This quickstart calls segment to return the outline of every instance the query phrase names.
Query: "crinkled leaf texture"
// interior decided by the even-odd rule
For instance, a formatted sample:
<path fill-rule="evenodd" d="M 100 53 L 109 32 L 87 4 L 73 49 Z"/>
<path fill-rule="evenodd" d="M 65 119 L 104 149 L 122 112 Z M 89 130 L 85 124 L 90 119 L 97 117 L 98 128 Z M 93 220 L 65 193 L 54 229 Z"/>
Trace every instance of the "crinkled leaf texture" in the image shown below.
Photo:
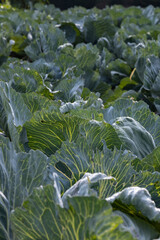
<path fill-rule="evenodd" d="M 123 117 L 130 117 L 132 118 L 141 124 L 152 136 L 157 147 L 158 146 L 160 145 L 160 117 L 152 112 L 150 111 L 148 106 L 145 102 L 141 101 L 137 102 L 130 99 L 128 99 L 121 98 L 117 100 L 108 108 L 103 110 L 104 120 L 109 123 L 112 124 L 116 121 L 116 118 Z"/>
<path fill-rule="evenodd" d="M 83 176 L 85 172 L 95 173 L 96 172 L 100 172 L 116 178 L 116 182 L 114 181 L 103 181 L 98 185 L 98 189 L 99 195 L 104 197 L 109 196 L 114 193 L 123 189 L 123 187 L 127 187 L 131 185 L 134 177 L 135 171 L 131 165 L 131 161 L 136 157 L 132 155 L 129 152 L 115 149 L 113 151 L 104 146 L 102 152 L 98 150 L 94 152 L 87 141 L 83 136 L 75 142 L 64 141 L 60 149 L 53 155 L 49 159 L 49 164 L 50 172 L 56 172 L 59 176 L 63 191 L 67 190 L 70 187 L 76 182 Z"/>
<path fill-rule="evenodd" d="M 76 183 L 65 192 L 62 198 L 64 205 L 66 204 L 66 200 L 68 197 L 77 196 L 84 196 L 97 195 L 97 192 L 93 189 L 91 189 L 92 186 L 94 189 L 95 184 L 100 181 L 103 180 L 115 181 L 116 180 L 115 178 L 111 176 L 107 176 L 106 174 L 100 173 L 85 173 L 83 177 Z"/>
<path fill-rule="evenodd" d="M 159 165 L 156 159 L 158 157 L 158 151 L 154 153 L 157 153 L 154 157 L 154 161 L 152 161 L 152 156 L 148 155 L 148 163 L 145 163 L 145 158 L 141 160 L 139 159 L 128 151 L 120 150 L 116 149 L 112 150 L 107 148 L 105 143 L 103 140 L 103 149 L 101 152 L 98 148 L 96 151 L 93 151 L 86 139 L 83 136 L 82 138 L 78 138 L 76 142 L 63 141 L 61 148 L 54 154 L 50 156 L 49 161 L 49 171 L 51 175 L 53 172 L 57 173 L 61 182 L 62 192 L 65 192 L 68 188 L 72 187 L 74 183 L 81 179 L 85 172 L 95 173 L 100 172 L 113 177 L 117 180 L 112 181 L 108 180 L 101 180 L 94 188 L 98 192 L 98 196 L 103 198 L 108 197 L 112 195 L 117 192 L 121 191 L 125 188 L 131 186 L 137 186 L 145 188 L 149 191 L 158 208 L 160 205 L 159 190 L 160 174 L 155 171 L 154 167 L 157 162 L 157 169 Z"/>
<path fill-rule="evenodd" d="M 122 228 L 124 229 L 128 229 L 132 234 L 132 235 L 138 239 L 151 239 L 156 238 L 159 236 L 160 228 L 160 209 L 156 208 L 155 204 L 151 199 L 151 197 L 149 193 L 146 189 L 137 187 L 131 187 L 123 190 L 122 191 L 115 194 L 108 198 L 106 198 L 107 201 L 111 203 L 114 209 L 119 210 L 118 215 L 122 216 L 123 220 L 124 218 L 124 223 L 122 224 Z"/>
<path fill-rule="evenodd" d="M 114 194 L 110 197 L 106 198 L 106 200 L 98 199 L 93 191 L 88 191 L 94 184 L 100 180 L 107 180 L 112 178 L 100 173 L 90 174 L 88 173 L 63 195 L 65 196 L 61 198 L 59 181 L 56 174 L 53 174 L 54 186 L 49 185 L 35 189 L 28 199 L 23 202 L 23 207 L 15 209 L 12 213 L 12 220 L 13 228 L 16 233 L 17 239 L 62 239 L 77 239 L 75 240 L 84 239 L 132 239 L 145 240 L 154 239 L 158 237 L 160 233 L 160 229 L 159 225 L 160 219 L 160 209 L 156 208 L 154 203 L 151 199 L 149 192 L 145 188 L 134 187 L 126 188 L 120 192 Z M 113 206 L 113 211 L 112 209 L 109 203 Z"/>
<path fill-rule="evenodd" d="M 35 151 L 32 150 L 28 153 L 21 152 L 17 153 L 16 152 L 13 145 L 9 140 L 10 139 L 0 136 L 0 180 L 1 184 L 0 191 L 0 207 L 1 211 L 0 220 L 0 238 L 9 240 L 12 235 L 10 221 L 10 217 L 11 211 L 22 204 L 26 197 L 28 197 L 32 192 L 34 188 L 39 186 L 42 184 L 44 185 L 48 183 L 52 182 L 47 173 L 47 157 L 41 152 L 39 150 Z M 13 235 L 14 238 L 14 232 Z"/>
<path fill-rule="evenodd" d="M 13 228 L 16 233 L 17 239 L 29 240 L 30 239 L 42 239 L 46 240 L 48 239 L 67 240 L 76 239 L 74 240 L 87 239 L 105 239 L 103 238 L 112 239 L 125 239 L 130 240 L 134 239 L 130 233 L 123 230 L 119 227 L 122 222 L 122 218 L 114 214 L 113 213 L 110 204 L 105 201 L 92 196 L 85 197 L 85 188 L 80 197 L 74 197 L 74 192 L 72 197 L 70 196 L 67 201 L 68 206 L 64 208 L 60 198 L 57 176 L 54 173 L 54 186 L 49 185 L 45 187 L 41 187 L 34 190 L 30 197 L 23 203 L 23 208 L 18 208 L 12 212 L 12 218 Z M 95 174 L 93 175 L 89 174 L 87 181 L 95 181 L 101 178 L 108 177 L 100 174 Z"/>
<path fill-rule="evenodd" d="M 69 139 L 69 142 L 75 141 L 79 136 L 84 136 L 87 140 L 87 141 L 93 149 L 97 148 L 102 149 L 103 144 L 101 140 L 105 140 L 108 147 L 113 149 L 115 145 L 118 148 L 120 148 L 121 142 L 114 128 L 109 124 L 102 121 L 93 120 L 89 120 L 84 118 L 80 116 L 74 116 L 67 114 L 56 113 L 58 112 L 52 109 L 46 110 L 48 109 L 42 109 L 42 111 L 38 111 L 33 115 L 32 119 L 24 124 L 24 129 L 27 133 L 27 137 L 26 142 L 30 149 L 34 149 L 34 150 L 38 149 L 40 150 L 49 156 L 61 147 L 62 142 Z"/>
<path fill-rule="evenodd" d="M 64 33 L 59 29 L 53 26 L 54 25 L 41 24 L 39 27 L 38 35 L 36 40 L 35 40 L 29 45 L 25 48 L 25 51 L 28 56 L 31 60 L 35 60 L 39 58 L 42 54 L 46 54 L 50 51 L 55 51 L 59 45 L 60 45 L 66 42 L 66 39 Z"/>
<path fill-rule="evenodd" d="M 53 6 L 37 4 L 30 10 L 13 9 L 7 4 L 0 7 L 0 121 L 0 240 L 102 240 L 107 239 L 128 240 L 132 239 L 145 240 L 152 240 L 160 237 L 160 162 L 160 117 L 149 110 L 160 112 L 160 34 L 160 11 L 150 6 L 145 9 L 133 7 L 126 9 L 119 5 L 101 10 L 96 8 L 89 10 L 79 7 L 61 11 Z M 147 103 L 133 101 L 132 99 L 143 99 Z M 124 99 L 118 99 L 121 95 Z"/>

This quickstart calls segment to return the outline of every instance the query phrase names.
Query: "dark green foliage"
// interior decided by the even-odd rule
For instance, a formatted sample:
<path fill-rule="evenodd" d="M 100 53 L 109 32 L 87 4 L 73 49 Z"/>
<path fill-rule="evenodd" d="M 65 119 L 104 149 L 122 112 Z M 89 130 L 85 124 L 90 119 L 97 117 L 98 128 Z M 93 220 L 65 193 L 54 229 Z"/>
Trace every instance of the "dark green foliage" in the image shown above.
<path fill-rule="evenodd" d="M 119 5 L 107 7 L 102 10 L 95 8 L 88 10 L 82 7 L 71 8 L 62 12 L 53 5 L 46 5 L 39 3 L 28 5 L 29 1 L 18 1 L 14 3 L 25 3 L 28 10 L 13 8 L 10 4 L 0 5 L 0 182 L 0 239 L 5 240 L 105 240 L 151 240 L 160 238 L 160 86 L 160 9 L 149 6 L 145 9 L 138 7 L 125 8 Z M 90 4 L 90 1 L 76 1 L 72 4 Z"/>

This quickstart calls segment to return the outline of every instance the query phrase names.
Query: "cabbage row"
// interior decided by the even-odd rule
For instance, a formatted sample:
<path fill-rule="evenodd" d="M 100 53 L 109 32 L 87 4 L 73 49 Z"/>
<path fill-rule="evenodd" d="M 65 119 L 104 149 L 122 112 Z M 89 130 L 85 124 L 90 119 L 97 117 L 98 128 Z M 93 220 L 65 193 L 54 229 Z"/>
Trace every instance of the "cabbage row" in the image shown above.
<path fill-rule="evenodd" d="M 95 8 L 88 10 L 81 7 L 77 7 L 62 11 L 51 5 L 36 4 L 33 9 L 25 10 L 16 9 L 7 4 L 0 6 L 0 240 L 7 240 L 117 240 L 145 240 L 160 239 L 160 87 L 160 8 L 148 7 L 144 9 L 137 7 L 124 8 L 120 6 L 107 7 L 101 11 Z"/>

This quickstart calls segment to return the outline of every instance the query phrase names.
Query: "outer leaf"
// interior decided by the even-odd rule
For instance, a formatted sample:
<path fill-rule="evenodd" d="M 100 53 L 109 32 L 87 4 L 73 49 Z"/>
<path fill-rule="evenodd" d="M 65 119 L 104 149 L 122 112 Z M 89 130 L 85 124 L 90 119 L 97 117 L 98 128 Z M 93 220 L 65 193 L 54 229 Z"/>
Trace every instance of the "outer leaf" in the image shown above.
<path fill-rule="evenodd" d="M 106 204 L 104 200 L 100 200 L 94 197 L 76 197 L 68 199 L 68 202 L 70 207 L 68 210 L 60 209 L 60 218 L 62 226 L 63 232 L 63 239 L 69 240 L 72 239 L 78 240 L 87 239 L 115 239 L 133 239 L 129 233 L 125 232 L 120 232 L 118 226 L 122 223 L 120 218 L 117 216 L 113 216 L 110 206 Z"/>
<path fill-rule="evenodd" d="M 114 150 L 113 152 L 110 150 L 104 147 L 104 149 L 102 153 L 97 152 L 94 156 L 94 163 L 93 168 L 95 172 L 103 172 L 107 175 L 109 176 L 113 176 L 116 180 L 116 182 L 102 181 L 99 186 L 99 187 L 95 189 L 99 192 L 99 196 L 104 198 L 104 197 L 108 196 L 108 197 L 115 193 L 119 191 L 121 191 L 125 188 L 131 186 L 138 186 L 147 189 L 151 195 L 153 200 L 155 201 L 157 207 L 159 207 L 160 205 L 160 196 L 159 198 L 160 192 L 160 174 L 157 172 L 142 171 L 136 172 L 132 164 L 133 161 L 133 164 L 136 160 L 133 160 L 135 157 L 131 155 L 126 151 L 123 152 L 121 151 Z M 137 162 L 141 162 L 137 158 Z"/>
<path fill-rule="evenodd" d="M 108 17 L 100 17 L 96 19 L 95 17 L 91 16 L 87 17 L 86 18 L 84 24 L 84 29 L 83 29 L 86 41 L 89 42 L 95 43 L 100 37 L 108 37 L 110 38 L 114 36 L 115 32 L 115 28 L 113 24 L 112 25 L 112 20 Z"/>
<path fill-rule="evenodd" d="M 125 214 L 124 214 L 119 213 L 119 215 L 123 217 L 125 219 L 124 228 L 125 230 L 127 225 L 127 227 L 137 239 L 151 239 L 156 238 L 159 236 L 160 226 L 159 228 L 160 216 L 160 209 L 159 209 L 155 207 L 155 203 L 151 200 L 151 197 L 147 190 L 143 188 L 135 187 L 130 187 L 132 188 L 127 188 L 125 189 L 121 192 L 115 194 L 109 198 L 105 199 L 109 202 L 113 204 L 112 205 L 115 209 L 119 209 L 123 212 L 125 212 Z M 136 233 L 134 233 L 132 228 L 131 227 L 133 224 L 135 229 L 136 227 Z M 136 219 L 136 223 L 135 221 L 134 219 Z M 141 232 L 140 228 L 142 228 Z M 148 228 L 147 232 L 146 228 Z M 125 222 L 128 221 L 127 223 Z"/>
<path fill-rule="evenodd" d="M 49 185 L 45 187 L 41 187 L 34 190 L 32 195 L 23 203 L 23 209 L 19 208 L 16 209 L 12 214 L 12 221 L 14 228 L 15 233 L 16 231 L 16 239 L 19 240 L 35 240 L 42 239 L 46 240 L 51 239 L 55 239 L 59 240 L 62 239 L 62 231 L 61 226 L 60 224 L 57 209 L 58 211 L 56 199 L 57 197 L 56 189 Z"/>
<path fill-rule="evenodd" d="M 72 102 L 74 103 L 69 102 L 62 104 L 59 110 L 60 110 L 61 113 L 66 113 L 70 112 L 71 114 L 75 116 L 75 115 L 80 116 L 83 118 L 85 118 L 92 119 L 94 115 L 94 119 L 98 120 L 101 119 L 102 121 L 102 114 L 100 114 L 101 112 L 102 106 L 103 108 L 103 103 L 101 99 L 96 94 L 92 93 L 91 93 L 86 101 L 85 101 L 82 99 Z"/>
<path fill-rule="evenodd" d="M 106 141 L 108 147 L 111 148 L 115 147 L 120 148 L 121 143 L 113 127 L 109 124 L 102 122 L 94 120 L 88 121 L 88 119 L 84 119 L 77 116 L 71 116 L 67 113 L 66 115 L 58 113 L 49 109 L 50 110 L 43 110 L 40 112 L 35 113 L 34 117 L 28 122 L 24 123 L 24 131 L 26 128 L 27 136 L 28 140 L 24 141 L 27 143 L 28 142 L 29 147 L 33 149 L 38 149 L 49 155 L 53 154 L 56 150 L 60 148 L 63 141 L 69 140 L 69 142 L 77 140 L 78 135 L 85 137 L 91 148 L 95 149 L 96 148 L 102 148 L 102 138 Z"/>
<path fill-rule="evenodd" d="M 103 172 L 107 175 L 109 176 L 113 176 L 116 180 L 116 182 L 110 181 L 111 182 L 105 181 L 107 180 L 101 182 L 99 188 L 96 190 L 99 192 L 99 196 L 103 198 L 108 196 L 108 197 L 117 192 L 122 190 L 126 187 L 132 185 L 133 177 L 135 173 L 135 171 L 131 165 L 131 160 L 135 157 L 126 151 L 125 151 L 114 149 L 114 151 L 109 150 L 104 144 L 104 147 L 103 152 L 97 152 L 94 157 L 93 168 L 95 172 Z"/>
<path fill-rule="evenodd" d="M 86 137 L 87 141 L 93 149 L 97 148 L 102 149 L 103 144 L 101 140 L 105 140 L 108 148 L 112 148 L 113 149 L 115 145 L 118 148 L 120 148 L 121 144 L 121 142 L 118 137 L 113 127 L 109 124 L 107 124 L 103 122 L 94 120 L 90 120 L 89 122 L 80 126 L 80 131 L 81 135 Z"/>
<path fill-rule="evenodd" d="M 65 76 L 63 75 L 67 74 L 68 69 L 73 68 L 76 64 L 76 59 L 74 55 L 75 51 L 72 44 L 68 43 L 66 43 L 64 44 L 59 46 L 57 50 L 57 54 L 55 55 L 54 56 L 54 61 L 61 71 L 62 72 L 62 76 Z"/>
<path fill-rule="evenodd" d="M 8 123 L 9 125 L 10 121 L 13 121 L 14 125 L 18 127 L 23 125 L 25 121 L 29 120 L 31 117 L 32 116 L 29 110 L 25 104 L 21 95 L 15 92 L 9 85 L 9 84 L 2 82 L 0 82 L 0 87 L 1 101 L 6 114 L 7 114 Z"/>
<path fill-rule="evenodd" d="M 48 98 L 36 93 L 32 93 L 34 92 L 30 93 L 22 94 L 23 99 L 26 105 L 32 114 L 33 113 L 37 111 L 41 111 L 43 108 L 47 108 L 52 107 L 53 109 L 53 105 L 57 111 L 59 110 L 59 106 L 57 106 L 61 104 L 59 103 L 58 105 L 58 103 L 48 99 Z"/>
<path fill-rule="evenodd" d="M 80 42 L 78 41 L 82 40 L 82 35 L 80 31 L 76 25 L 72 22 L 62 22 L 60 26 L 60 30 L 61 29 L 65 32 L 67 40 L 71 43 Z"/>
<path fill-rule="evenodd" d="M 155 143 L 152 136 L 140 123 L 136 121 L 132 118 L 128 117 L 119 117 L 113 125 L 117 132 L 119 137 L 123 143 L 124 147 L 129 150 L 130 150 L 141 159 L 142 158 L 146 156 L 148 154 L 152 152 L 155 147 Z"/>
<path fill-rule="evenodd" d="M 83 176 L 85 172 L 89 172 L 91 168 L 91 160 L 93 156 L 93 152 L 91 148 L 89 146 L 85 138 L 80 138 L 77 142 L 77 143 L 67 141 L 63 142 L 61 148 L 53 155 L 49 158 L 50 168 L 51 173 L 53 171 L 57 173 L 61 182 L 63 188 L 63 192 L 69 188 L 70 187 Z"/>
<path fill-rule="evenodd" d="M 10 69 L 12 76 L 11 80 L 12 79 L 14 75 L 14 80 L 12 80 L 11 86 L 18 92 L 38 92 L 40 86 L 43 86 L 43 82 L 42 78 L 38 72 L 34 70 L 29 69 L 25 69 L 16 67 L 15 66 L 14 71 L 11 71 Z"/>
<path fill-rule="evenodd" d="M 44 154 L 39 151 L 31 151 L 27 154 L 22 152 L 18 153 L 14 150 L 13 144 L 6 138 L 0 136 L 0 167 L 1 197 L 2 195 L 1 202 L 2 217 L 0 219 L 0 232 L 7 232 L 8 239 L 12 234 L 10 231 L 10 212 L 18 206 L 21 206 L 22 203 L 27 196 L 32 193 L 34 187 L 37 187 L 43 184 L 50 182 L 47 172 L 47 158 Z"/>
<path fill-rule="evenodd" d="M 143 219 L 146 218 L 150 221 L 151 225 L 153 225 L 159 232 L 160 230 L 160 224 L 159 226 L 160 220 L 160 209 L 156 208 L 155 204 L 151 199 L 151 197 L 148 191 L 144 188 L 134 187 L 129 187 L 131 188 L 127 188 L 122 191 L 117 193 L 106 199 L 109 202 L 116 208 L 121 208 L 123 212 L 124 208 L 126 213 L 127 212 L 133 215 L 135 215 Z"/>
<path fill-rule="evenodd" d="M 116 209 L 115 214 L 122 217 L 123 218 L 123 222 L 120 227 L 120 229 L 126 231 L 130 232 L 135 239 L 143 240 L 147 240 L 154 239 L 158 236 L 158 232 L 156 232 L 154 228 L 148 223 L 144 220 L 137 218 L 139 217 L 129 215 L 129 214 L 123 212 Z"/>
<path fill-rule="evenodd" d="M 86 44 L 82 43 L 80 45 L 79 43 L 76 47 L 74 55 L 76 59 L 76 61 L 77 67 L 83 69 L 83 70 L 92 69 L 95 67 L 97 58 L 99 57 L 99 52 L 98 48 L 90 43 Z"/>
<path fill-rule="evenodd" d="M 121 190 L 126 187 L 130 186 L 132 184 L 133 178 L 135 171 L 131 165 L 131 162 L 135 157 L 128 153 L 127 151 L 125 152 L 114 149 L 114 152 L 105 147 L 102 152 L 98 151 L 97 150 L 95 154 L 87 142 L 85 138 L 79 138 L 76 143 L 63 142 L 61 147 L 55 154 L 50 157 L 50 172 L 54 171 L 59 175 L 63 190 L 64 191 L 66 190 L 81 178 L 84 174 L 86 172 L 94 173 L 99 172 L 106 174 L 108 176 L 113 176 L 116 178 L 116 182 L 114 181 L 110 181 L 106 180 L 99 183 L 98 187 L 94 188 L 98 193 L 100 197 L 104 197 L 109 196 L 116 192 Z"/>
<path fill-rule="evenodd" d="M 156 146 L 160 144 L 160 117 L 157 115 L 156 115 L 150 111 L 148 105 L 142 101 L 138 102 L 132 100 L 126 99 L 118 99 L 108 108 L 103 111 L 105 121 L 111 124 L 113 124 L 115 121 L 117 117 L 130 117 L 139 122 L 152 136 L 155 142 Z"/>
<path fill-rule="evenodd" d="M 1 122 L 2 126 L 1 127 L 9 138 L 12 140 L 15 146 L 15 149 L 19 150 L 19 142 L 18 144 L 19 138 L 19 132 L 17 127 L 21 127 L 24 123 L 32 117 L 31 113 L 25 104 L 21 95 L 11 88 L 10 87 L 8 83 L 0 82 L 0 96 L 1 94 L 0 102 L 2 114 L 1 115 Z"/>
<path fill-rule="evenodd" d="M 91 186 L 92 187 L 100 181 L 103 180 L 115 181 L 116 179 L 111 176 L 107 176 L 106 174 L 100 173 L 92 173 L 94 174 L 89 173 L 85 173 L 83 177 L 76 183 L 64 193 L 62 200 L 63 200 L 64 205 L 66 205 L 66 200 L 68 197 L 79 196 L 87 196 L 96 195 L 96 192 L 93 190 L 91 190 Z"/>
<path fill-rule="evenodd" d="M 81 121 L 81 119 L 76 118 L 72 118 L 67 115 L 65 115 L 59 114 L 54 112 L 56 111 L 46 110 L 42 110 L 41 112 L 37 112 L 34 117 L 30 121 L 25 123 L 24 125 L 25 129 L 24 130 L 26 129 L 28 141 L 27 139 L 26 143 L 28 142 L 29 147 L 33 149 L 38 149 L 44 152 L 45 154 L 50 155 L 54 153 L 57 149 L 59 149 L 63 141 L 69 139 L 67 140 L 72 141 L 77 138 L 78 132 L 78 126 Z"/>
<path fill-rule="evenodd" d="M 59 208 L 55 199 L 56 195 L 55 189 L 51 186 L 47 186 L 45 187 L 34 190 L 33 194 L 23 203 L 23 209 L 17 208 L 12 214 L 12 219 L 13 225 L 17 235 L 16 234 L 17 239 L 21 239 L 26 240 L 32 239 L 36 240 L 40 239 L 49 240 L 47 239 L 68 240 L 73 239 L 77 240 L 84 239 L 104 239 L 104 237 L 110 239 L 127 239 L 125 240 L 133 239 L 129 233 L 125 232 L 121 232 L 118 227 L 122 222 L 121 217 L 112 215 L 112 210 L 109 204 L 104 200 L 100 200 L 94 197 L 84 197 L 70 198 L 68 202 L 69 206 L 69 209 Z"/>
<path fill-rule="evenodd" d="M 110 82 L 111 85 L 115 85 L 119 84 L 120 80 L 126 77 L 130 77 L 129 76 L 131 72 L 131 69 L 128 64 L 124 61 L 123 61 L 120 59 L 116 59 L 116 60 L 111 62 L 106 66 L 105 71 L 107 73 L 103 73 L 105 74 L 107 78 L 107 82 Z"/>
<path fill-rule="evenodd" d="M 132 186 L 138 186 L 144 188 L 146 188 L 149 192 L 152 197 L 152 201 L 153 199 L 155 203 L 158 208 L 160 207 L 160 176 L 159 172 L 154 172 L 152 173 L 148 171 L 140 171 L 139 173 L 134 176 Z"/>
<path fill-rule="evenodd" d="M 30 67 L 31 67 L 37 71 L 39 73 L 40 73 L 44 80 L 48 81 L 53 82 L 54 79 L 60 79 L 62 75 L 60 68 L 55 64 L 55 60 L 53 63 L 53 59 L 54 55 L 53 55 L 52 59 L 47 59 L 47 56 L 44 60 L 44 58 L 40 58 L 32 63 L 31 65 L 30 63 Z M 57 60 L 61 57 L 59 56 Z"/>
<path fill-rule="evenodd" d="M 134 160 L 135 156 L 132 155 L 126 151 L 121 151 L 114 149 L 114 151 L 109 150 L 105 146 L 102 152 L 98 151 L 94 153 L 88 144 L 85 138 L 81 138 L 75 143 L 63 142 L 62 146 L 55 154 L 50 157 L 50 172 L 56 172 L 60 178 L 61 185 L 64 192 L 82 177 L 85 172 L 95 173 L 100 172 L 105 174 L 108 176 L 113 176 L 117 181 L 102 180 L 95 186 L 94 184 L 93 189 L 97 191 L 98 196 L 103 198 L 107 196 L 108 197 L 117 192 L 122 190 L 127 187 L 132 186 L 137 186 L 145 188 L 149 191 L 157 206 L 160 206 L 159 190 L 160 180 L 160 176 L 157 172 L 153 173 L 147 171 L 143 172 L 136 172 L 134 168 L 139 171 L 137 168 L 141 166 L 140 159 Z M 134 166 L 131 165 L 134 164 Z"/>
<path fill-rule="evenodd" d="M 36 40 L 31 43 L 30 45 L 25 48 L 25 51 L 29 58 L 33 60 L 34 60 L 38 59 L 40 55 L 46 54 L 50 51 L 56 51 L 59 45 L 64 44 L 66 41 L 64 34 L 60 29 L 53 27 L 53 25 L 47 25 L 44 24 L 39 26 L 39 35 L 36 39 Z"/>
<path fill-rule="evenodd" d="M 142 58 L 138 59 L 137 64 L 136 62 L 137 67 L 137 71 L 139 75 L 140 76 L 143 83 L 145 89 L 151 91 L 152 96 L 156 98 L 158 96 L 160 96 L 159 93 L 160 74 L 159 73 L 160 68 L 159 67 L 160 63 L 160 59 L 152 55 L 153 56 L 150 56 L 146 59 Z M 145 63 L 145 66 L 144 70 L 141 70 L 140 67 L 143 63 L 143 66 Z"/>
<path fill-rule="evenodd" d="M 73 76 L 71 77 L 67 77 L 61 80 L 59 84 L 58 84 L 54 90 L 56 91 L 60 91 L 61 94 L 60 95 L 62 100 L 67 102 L 72 101 L 76 98 L 76 97 L 81 96 L 82 91 L 84 86 L 84 79 L 81 77 L 77 77 Z"/>
<path fill-rule="evenodd" d="M 148 155 L 140 161 L 138 160 L 140 159 L 135 159 L 132 163 L 134 167 L 136 170 L 137 171 L 146 171 L 146 170 L 150 172 L 154 172 L 155 171 L 160 172 L 160 147 L 158 147 L 154 149 L 151 154 Z"/>

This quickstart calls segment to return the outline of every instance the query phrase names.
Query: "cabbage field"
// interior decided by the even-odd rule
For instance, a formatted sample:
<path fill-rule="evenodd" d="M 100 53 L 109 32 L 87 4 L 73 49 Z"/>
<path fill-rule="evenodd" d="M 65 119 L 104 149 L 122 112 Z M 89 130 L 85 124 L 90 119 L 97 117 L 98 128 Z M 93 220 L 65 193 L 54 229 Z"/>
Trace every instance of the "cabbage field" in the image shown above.
<path fill-rule="evenodd" d="M 160 66 L 160 9 L 149 6 L 145 8 L 135 7 L 125 8 L 119 5 L 107 7 L 102 10 L 95 8 L 88 10 L 82 7 L 76 7 L 63 11 L 51 5 L 36 4 L 29 9 L 20 9 L 12 8 L 8 3 L 0 6 L 0 240 L 154 240 L 160 239 Z"/>

